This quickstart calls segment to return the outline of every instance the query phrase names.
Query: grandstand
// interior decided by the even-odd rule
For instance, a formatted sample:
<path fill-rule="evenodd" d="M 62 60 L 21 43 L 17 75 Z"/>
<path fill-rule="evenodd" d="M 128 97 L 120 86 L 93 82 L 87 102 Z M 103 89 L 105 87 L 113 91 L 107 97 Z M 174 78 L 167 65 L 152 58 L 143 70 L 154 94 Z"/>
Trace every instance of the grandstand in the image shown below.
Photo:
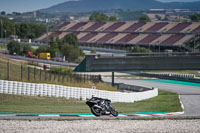
<path fill-rule="evenodd" d="M 120 47 L 118 46 L 127 47 L 137 45 L 147 46 L 151 46 L 172 47 L 185 47 L 185 45 L 193 40 L 195 36 L 200 35 L 200 22 L 189 22 L 191 23 L 186 22 L 182 23 L 174 22 L 78 22 L 66 22 L 56 27 L 56 28 L 48 33 L 48 38 L 57 37 L 61 39 L 66 35 L 72 32 L 76 35 L 79 41 L 80 45 L 85 46 L 91 46 L 98 47 L 103 46 Z M 41 42 L 46 41 L 46 34 L 35 40 Z"/>

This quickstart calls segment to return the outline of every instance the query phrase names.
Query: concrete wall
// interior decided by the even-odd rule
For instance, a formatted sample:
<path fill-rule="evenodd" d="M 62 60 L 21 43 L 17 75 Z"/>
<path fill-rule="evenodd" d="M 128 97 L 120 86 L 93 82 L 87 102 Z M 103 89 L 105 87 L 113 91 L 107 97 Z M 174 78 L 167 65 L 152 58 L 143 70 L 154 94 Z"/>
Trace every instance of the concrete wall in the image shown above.
<path fill-rule="evenodd" d="M 0 93 L 9 94 L 24 95 L 35 96 L 39 96 L 58 97 L 64 97 L 67 99 L 73 98 L 78 99 L 87 100 L 85 99 L 89 99 L 93 96 L 92 95 L 97 97 L 110 99 L 113 102 L 130 102 L 139 101 L 154 97 L 158 95 L 158 89 L 151 90 L 143 92 L 128 93 L 116 92 L 106 91 L 93 89 L 87 88 L 70 87 L 66 86 L 59 85 L 43 84 L 28 83 L 22 82 L 10 81 L 4 80 L 0 80 Z"/>
<path fill-rule="evenodd" d="M 86 59 L 86 71 L 88 72 L 92 72 L 111 71 L 123 71 L 142 70 L 200 70 L 200 56 L 158 56 L 154 57 L 148 56 L 129 56 L 119 57 L 103 56 L 97 57 L 99 56 L 87 56 Z"/>
<path fill-rule="evenodd" d="M 142 86 L 129 85 L 122 83 L 115 83 L 115 87 L 117 87 L 117 88 L 120 92 L 129 91 L 138 92 L 142 92 L 152 90 L 152 88 L 140 87 Z"/>

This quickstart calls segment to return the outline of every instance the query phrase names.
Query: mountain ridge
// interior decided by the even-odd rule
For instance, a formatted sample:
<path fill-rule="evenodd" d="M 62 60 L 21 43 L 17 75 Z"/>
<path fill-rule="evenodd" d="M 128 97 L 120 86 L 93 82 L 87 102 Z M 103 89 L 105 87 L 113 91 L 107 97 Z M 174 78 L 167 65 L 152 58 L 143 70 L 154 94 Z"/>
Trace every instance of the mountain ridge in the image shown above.
<path fill-rule="evenodd" d="M 102 10 L 116 9 L 135 10 L 139 10 L 158 9 L 182 9 L 199 10 L 200 1 L 190 2 L 162 2 L 154 0 L 81 0 L 77 1 L 69 1 L 65 2 L 52 6 L 51 7 L 39 10 L 40 12 L 47 13 L 52 13 L 71 12 L 86 12 Z"/>

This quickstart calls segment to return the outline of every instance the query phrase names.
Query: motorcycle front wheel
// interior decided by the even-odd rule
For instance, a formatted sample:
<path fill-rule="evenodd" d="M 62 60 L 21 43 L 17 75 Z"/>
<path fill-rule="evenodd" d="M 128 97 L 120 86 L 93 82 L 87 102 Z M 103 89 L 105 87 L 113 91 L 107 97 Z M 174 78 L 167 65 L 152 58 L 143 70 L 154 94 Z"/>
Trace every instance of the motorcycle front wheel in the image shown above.
<path fill-rule="evenodd" d="M 91 108 L 92 115 L 93 114 L 98 117 L 101 116 L 102 112 L 102 110 L 100 108 L 93 106 Z"/>
<path fill-rule="evenodd" d="M 116 108 L 111 107 L 110 113 L 115 117 L 119 116 L 118 115 L 118 111 L 116 110 L 114 109 Z"/>

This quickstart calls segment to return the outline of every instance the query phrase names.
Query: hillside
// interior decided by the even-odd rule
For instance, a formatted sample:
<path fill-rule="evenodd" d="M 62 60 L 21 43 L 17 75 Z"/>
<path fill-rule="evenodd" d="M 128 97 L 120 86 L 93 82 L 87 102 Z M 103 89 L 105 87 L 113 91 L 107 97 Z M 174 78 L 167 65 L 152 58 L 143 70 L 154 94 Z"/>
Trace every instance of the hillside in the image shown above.
<path fill-rule="evenodd" d="M 200 1 L 196 2 L 174 2 L 164 3 L 154 0 L 82 0 L 78 1 L 70 1 L 55 5 L 51 7 L 44 9 L 39 10 L 40 12 L 49 13 L 69 12 L 85 12 L 102 10 L 117 9 L 122 9 L 139 10 L 158 9 L 184 9 L 199 10 Z"/>

